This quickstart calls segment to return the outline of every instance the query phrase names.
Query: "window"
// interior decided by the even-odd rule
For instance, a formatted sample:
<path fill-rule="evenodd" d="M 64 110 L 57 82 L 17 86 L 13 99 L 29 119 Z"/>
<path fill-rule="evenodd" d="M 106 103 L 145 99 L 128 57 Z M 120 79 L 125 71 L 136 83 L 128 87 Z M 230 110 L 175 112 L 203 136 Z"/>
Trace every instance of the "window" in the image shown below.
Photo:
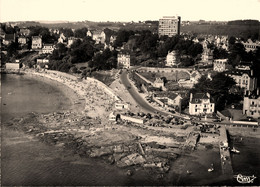
<path fill-rule="evenodd" d="M 197 112 L 197 109 L 195 109 L 195 112 Z"/>

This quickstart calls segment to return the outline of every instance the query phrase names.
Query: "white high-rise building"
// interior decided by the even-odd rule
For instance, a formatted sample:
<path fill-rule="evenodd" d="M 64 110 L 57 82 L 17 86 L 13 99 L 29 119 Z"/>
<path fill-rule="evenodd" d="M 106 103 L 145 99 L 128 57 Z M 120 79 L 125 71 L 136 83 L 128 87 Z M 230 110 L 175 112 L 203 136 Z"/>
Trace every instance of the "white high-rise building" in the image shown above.
<path fill-rule="evenodd" d="M 158 32 L 159 36 L 163 36 L 166 35 L 170 37 L 174 36 L 175 35 L 180 34 L 180 29 L 181 17 L 179 16 L 165 16 L 161 19 L 159 19 L 159 25 Z"/>

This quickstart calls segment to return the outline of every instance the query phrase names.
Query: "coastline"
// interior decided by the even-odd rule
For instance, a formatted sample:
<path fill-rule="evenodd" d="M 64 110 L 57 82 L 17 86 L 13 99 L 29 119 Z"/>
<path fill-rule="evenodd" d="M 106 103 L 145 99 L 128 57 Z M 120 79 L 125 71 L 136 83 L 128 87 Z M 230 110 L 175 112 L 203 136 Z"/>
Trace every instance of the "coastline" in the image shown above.
<path fill-rule="evenodd" d="M 85 102 L 79 101 L 80 97 L 73 89 L 69 87 L 65 84 L 58 81 L 54 81 L 46 77 L 42 76 L 38 76 L 34 74 L 28 73 L 26 73 L 22 75 L 28 78 L 32 78 L 36 80 L 41 81 L 54 87 L 59 89 L 70 101 L 71 102 L 70 109 L 71 110 L 74 112 L 78 112 L 80 113 L 84 111 L 85 106 Z M 62 109 L 61 110 L 62 112 Z"/>

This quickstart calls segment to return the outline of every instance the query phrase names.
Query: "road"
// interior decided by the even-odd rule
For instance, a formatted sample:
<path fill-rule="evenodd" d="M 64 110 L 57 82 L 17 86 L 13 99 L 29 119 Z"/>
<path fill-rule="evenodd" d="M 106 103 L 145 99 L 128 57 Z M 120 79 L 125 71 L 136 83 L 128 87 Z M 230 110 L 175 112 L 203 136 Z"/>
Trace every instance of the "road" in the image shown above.
<path fill-rule="evenodd" d="M 121 76 L 120 74 L 120 79 L 122 83 L 126 88 L 133 98 L 141 108 L 150 113 L 154 113 L 158 112 L 160 114 L 165 115 L 169 115 L 169 113 L 164 112 L 157 109 L 153 107 L 149 104 L 148 104 L 146 100 L 142 98 L 138 92 L 131 84 L 127 76 L 127 71 L 123 70 Z"/>

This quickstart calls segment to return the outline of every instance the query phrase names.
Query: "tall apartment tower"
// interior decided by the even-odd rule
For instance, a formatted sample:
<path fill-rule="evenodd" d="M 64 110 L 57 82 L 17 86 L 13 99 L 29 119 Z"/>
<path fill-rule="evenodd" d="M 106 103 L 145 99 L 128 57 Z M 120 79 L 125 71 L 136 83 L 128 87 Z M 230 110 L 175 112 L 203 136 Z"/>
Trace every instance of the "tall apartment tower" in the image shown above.
<path fill-rule="evenodd" d="M 180 34 L 180 28 L 181 18 L 179 15 L 178 17 L 172 16 L 165 16 L 161 19 L 159 19 L 159 25 L 158 32 L 159 36 L 163 36 L 166 35 L 170 37 L 174 36 L 175 35 Z"/>

